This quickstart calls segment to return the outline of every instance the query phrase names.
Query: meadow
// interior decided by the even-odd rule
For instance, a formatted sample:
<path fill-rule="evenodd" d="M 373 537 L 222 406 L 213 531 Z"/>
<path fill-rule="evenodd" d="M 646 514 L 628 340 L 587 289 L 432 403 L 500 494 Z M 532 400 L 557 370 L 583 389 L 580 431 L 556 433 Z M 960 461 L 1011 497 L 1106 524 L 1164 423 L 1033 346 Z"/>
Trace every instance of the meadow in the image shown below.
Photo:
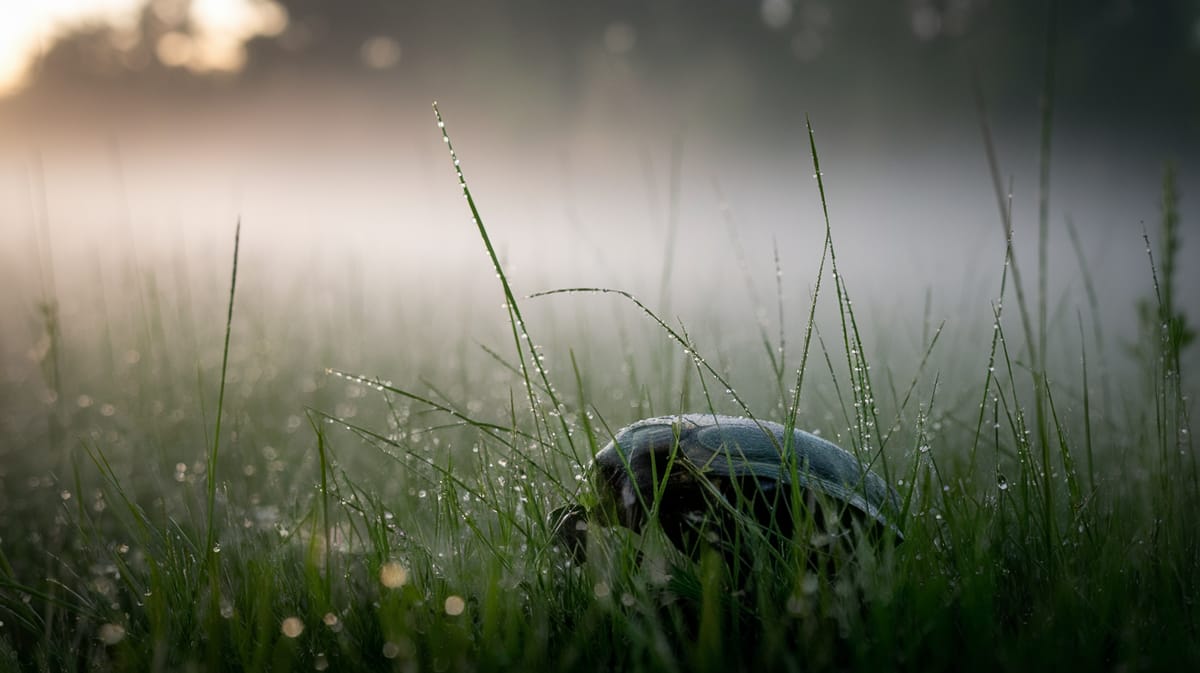
<path fill-rule="evenodd" d="M 871 316 L 866 295 L 838 271 L 837 225 L 830 217 L 818 146 L 809 132 L 814 181 L 824 212 L 803 214 L 826 231 L 815 278 L 793 278 L 785 258 L 754 259 L 733 248 L 725 273 L 742 294 L 740 313 L 667 293 L 635 298 L 616 286 L 585 288 L 514 287 L 456 158 L 450 158 L 495 283 L 457 304 L 417 287 L 390 288 L 326 303 L 317 297 L 339 277 L 318 268 L 307 281 L 279 288 L 257 279 L 254 262 L 239 258 L 240 225 L 219 267 L 184 268 L 129 258 L 95 276 L 85 311 L 63 312 L 52 272 L 26 284 L 3 333 L 11 354 L 0 390 L 0 666 L 8 670 L 435 670 L 1193 670 L 1200 667 L 1200 476 L 1189 423 L 1194 397 L 1188 320 L 1176 307 L 1180 217 L 1172 174 L 1165 176 L 1162 203 L 1146 205 L 1161 221 L 1146 240 L 1148 293 L 1131 343 L 1113 337 L 1081 251 L 1079 292 L 1057 297 L 1046 288 L 1046 255 L 998 257 L 996 286 L 952 311 L 962 319 L 947 327 L 932 314 Z M 556 545 L 546 516 L 558 505 L 595 498 L 586 474 L 589 457 L 623 425 L 648 416 L 708 410 L 779 421 L 822 434 L 871 464 L 900 494 L 902 539 L 863 540 L 833 567 L 813 568 L 801 556 L 758 554 L 748 583 L 711 556 L 695 562 L 664 543 L 661 533 L 606 530 L 592 536 L 588 562 L 576 565 Z M 997 173 L 997 202 L 980 204 L 980 216 L 1013 228 L 1011 202 Z M 658 270 L 681 265 L 668 244 Z M 675 318 L 685 302 L 694 323 Z M 428 326 L 460 324 L 452 334 Z"/>

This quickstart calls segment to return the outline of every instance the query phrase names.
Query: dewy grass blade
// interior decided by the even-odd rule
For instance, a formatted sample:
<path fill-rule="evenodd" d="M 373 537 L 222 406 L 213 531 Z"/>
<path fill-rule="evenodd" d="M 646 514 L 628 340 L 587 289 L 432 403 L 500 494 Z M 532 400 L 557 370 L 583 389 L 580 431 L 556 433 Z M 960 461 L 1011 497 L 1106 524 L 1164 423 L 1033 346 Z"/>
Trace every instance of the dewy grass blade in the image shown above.
<path fill-rule="evenodd" d="M 223 631 L 220 613 L 221 597 L 219 543 L 217 539 L 215 500 L 218 481 L 218 465 L 225 392 L 226 388 L 233 312 L 236 290 L 241 221 L 236 224 L 230 285 L 219 388 L 212 447 L 207 460 L 206 536 L 203 554 L 206 560 L 207 578 L 210 594 L 207 623 L 208 637 L 208 663 L 210 667 L 219 667 L 222 647 L 221 639 Z"/>
<path fill-rule="evenodd" d="M 848 370 L 852 380 L 851 392 L 855 400 L 855 425 L 860 437 L 858 443 L 851 442 L 853 447 L 868 451 L 869 460 L 863 461 L 860 453 L 855 453 L 861 464 L 870 470 L 876 461 L 880 462 L 884 481 L 890 485 L 892 481 L 887 456 L 880 441 L 880 425 L 869 370 L 869 366 L 855 315 L 843 277 L 838 270 L 827 201 L 814 132 L 810 119 L 806 118 L 806 124 L 815 177 L 820 197 L 826 232 L 826 242 L 842 324 L 843 345 L 846 353 Z M 876 452 L 870 449 L 871 437 L 880 445 Z M 800 383 L 798 379 L 796 394 L 798 400 Z"/>
<path fill-rule="evenodd" d="M 453 164 L 460 187 L 468 205 L 472 218 L 503 288 L 507 309 L 510 313 L 510 324 L 531 412 L 548 428 L 549 423 L 545 416 L 544 407 L 538 403 L 526 362 L 525 347 L 529 349 L 529 358 L 546 391 L 562 432 L 562 438 L 573 447 L 573 439 L 565 418 L 559 412 L 562 406 L 543 366 L 536 346 L 531 337 L 507 277 L 499 260 L 468 185 L 436 101 L 432 105 L 435 117 Z"/>
<path fill-rule="evenodd" d="M 978 78 L 973 80 L 977 108 L 989 171 L 994 189 L 1004 237 L 1007 245 L 1011 248 L 1013 236 L 1013 192 L 1011 176 L 1007 192 L 1004 188 L 990 124 L 986 111 L 986 105 Z M 1033 328 L 1024 292 L 1024 285 L 1021 278 L 1020 267 L 1015 252 L 1010 250 L 1008 257 L 1008 263 L 1011 268 L 1015 292 L 1024 336 L 1033 361 L 1037 361 L 1036 345 Z"/>
<path fill-rule="evenodd" d="M 215 561 L 214 547 L 216 543 L 215 505 L 217 482 L 217 473 L 228 366 L 232 322 L 236 289 L 241 224 L 240 220 L 236 224 L 229 295 L 222 358 L 222 362 L 212 448 L 208 456 L 206 516 L 207 528 L 205 545 L 211 561 Z"/>
<path fill-rule="evenodd" d="M 589 287 L 576 287 L 572 288 L 562 288 L 534 293 L 528 296 L 534 298 L 562 294 L 588 293 L 599 294 L 615 294 L 631 302 L 654 321 L 668 336 L 672 340 L 682 345 L 692 359 L 701 367 L 716 379 L 723 386 L 734 402 L 748 417 L 753 418 L 753 414 L 743 398 L 736 391 L 723 375 L 710 365 L 696 350 L 693 344 L 689 342 L 686 336 L 679 333 L 647 306 L 633 295 L 625 291 L 611 288 Z"/>

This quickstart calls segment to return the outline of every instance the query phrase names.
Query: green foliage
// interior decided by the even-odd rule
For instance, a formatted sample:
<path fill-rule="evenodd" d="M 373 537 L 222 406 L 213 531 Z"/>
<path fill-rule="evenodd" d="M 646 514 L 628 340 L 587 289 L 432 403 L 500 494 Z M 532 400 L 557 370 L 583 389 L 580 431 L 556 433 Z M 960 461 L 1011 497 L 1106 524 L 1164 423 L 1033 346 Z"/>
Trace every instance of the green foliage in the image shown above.
<path fill-rule="evenodd" d="M 1143 358 L 1164 358 L 1169 362 L 1178 362 L 1182 353 L 1195 340 L 1195 332 L 1176 305 L 1177 289 L 1177 277 L 1176 272 L 1181 249 L 1179 201 L 1176 172 L 1173 164 L 1168 163 L 1164 170 L 1161 210 L 1160 243 L 1159 261 L 1161 273 L 1155 275 L 1156 297 L 1139 301 L 1137 308 L 1145 339 L 1136 349 Z M 1147 252 L 1154 264 L 1154 257 L 1148 243 Z"/>

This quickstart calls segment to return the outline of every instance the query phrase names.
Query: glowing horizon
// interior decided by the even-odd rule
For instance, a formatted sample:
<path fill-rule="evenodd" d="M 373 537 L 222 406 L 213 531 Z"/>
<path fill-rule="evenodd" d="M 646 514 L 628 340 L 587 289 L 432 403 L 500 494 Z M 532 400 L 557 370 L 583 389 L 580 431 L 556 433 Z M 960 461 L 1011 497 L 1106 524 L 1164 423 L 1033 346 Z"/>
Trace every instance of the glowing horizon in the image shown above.
<path fill-rule="evenodd" d="M 259 35 L 277 35 L 285 29 L 288 19 L 285 10 L 272 0 L 193 0 L 190 4 L 183 0 L 41 0 L 36 3 L 19 3 L 5 9 L 5 21 L 0 22 L 0 97 L 16 92 L 26 84 L 40 55 L 64 35 L 87 25 L 106 26 L 113 30 L 115 47 L 124 50 L 138 46 L 140 37 L 136 32 L 139 15 L 147 6 L 168 25 L 182 25 L 185 21 L 193 27 L 190 32 L 168 31 L 149 48 L 159 62 L 170 67 L 185 67 L 195 72 L 238 71 L 245 63 L 245 41 Z"/>

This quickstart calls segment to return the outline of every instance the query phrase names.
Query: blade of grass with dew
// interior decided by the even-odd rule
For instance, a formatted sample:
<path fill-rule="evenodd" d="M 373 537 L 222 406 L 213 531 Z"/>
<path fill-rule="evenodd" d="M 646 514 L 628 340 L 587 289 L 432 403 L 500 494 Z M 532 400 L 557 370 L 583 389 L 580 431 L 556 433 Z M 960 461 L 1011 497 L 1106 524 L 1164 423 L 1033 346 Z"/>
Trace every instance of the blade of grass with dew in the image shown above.
<path fill-rule="evenodd" d="M 687 337 L 680 334 L 646 305 L 629 292 L 617 289 L 596 287 L 573 287 L 542 291 L 528 296 L 534 298 L 565 294 L 587 293 L 594 294 L 613 294 L 628 300 L 654 321 L 668 336 L 672 340 L 682 345 L 687 355 L 725 387 L 733 401 L 747 417 L 754 419 L 754 415 L 744 400 L 727 380 L 699 354 L 695 346 L 687 340 Z"/>
<path fill-rule="evenodd" d="M 1107 348 L 1103 330 L 1101 326 L 1101 317 L 1095 284 L 1091 270 L 1084 253 L 1082 244 L 1073 218 L 1068 215 L 1065 220 L 1068 235 L 1081 275 L 1089 310 L 1092 334 L 1097 350 L 1102 397 L 1101 402 L 1102 414 L 1106 422 L 1111 423 L 1113 418 L 1110 399 L 1109 368 L 1107 364 Z"/>
<path fill-rule="evenodd" d="M 316 414 L 343 425 L 346 429 L 372 444 L 384 454 L 402 466 L 408 465 L 398 456 L 382 449 L 380 445 L 388 446 L 402 450 L 407 455 L 415 456 L 418 461 L 423 463 L 438 474 L 441 478 L 448 479 L 458 487 L 483 502 L 488 502 L 486 494 L 472 487 L 449 469 L 418 453 L 405 446 L 402 442 L 367 428 L 349 423 L 345 419 L 341 419 L 317 410 L 311 410 Z M 514 526 L 528 536 L 528 530 L 517 519 L 508 514 Z M 502 509 L 497 508 L 497 513 L 504 513 Z"/>
<path fill-rule="evenodd" d="M 220 634 L 222 627 L 220 616 L 221 592 L 219 566 L 219 545 L 217 538 L 215 505 L 218 477 L 217 473 L 228 366 L 234 303 L 236 288 L 241 222 L 239 218 L 235 230 L 229 298 L 227 311 L 219 388 L 212 446 L 207 463 L 206 529 L 204 553 L 207 563 L 210 596 L 209 619 L 207 625 L 209 640 L 209 667 L 215 668 L 220 666 Z"/>
<path fill-rule="evenodd" d="M 978 446 L 980 440 L 987 399 L 992 386 L 995 375 L 995 371 L 997 347 L 1002 337 L 1001 325 L 1000 321 L 1003 313 L 1003 303 L 1008 277 L 1008 272 L 1013 259 L 1012 240 L 1010 236 L 1006 243 L 1004 261 L 1002 269 L 998 299 L 992 304 L 993 320 L 993 327 L 987 367 L 981 392 L 981 397 L 974 436 L 968 462 L 969 467 L 968 474 L 973 475 L 975 470 Z"/>
<path fill-rule="evenodd" d="M 543 406 L 538 404 L 526 363 L 522 338 L 526 341 L 530 352 L 529 357 L 536 372 L 546 390 L 561 429 L 562 437 L 568 444 L 573 446 L 573 439 L 566 420 L 560 412 L 561 404 L 544 368 L 507 277 L 499 260 L 468 185 L 439 109 L 435 101 L 432 106 L 437 123 L 450 156 L 463 194 L 466 200 L 475 225 L 501 284 L 505 296 L 506 308 L 510 313 L 510 326 L 521 369 L 531 413 L 536 417 L 541 416 L 542 425 L 549 429 L 549 421 L 545 417 Z"/>
<path fill-rule="evenodd" d="M 333 549 L 332 540 L 332 525 L 329 509 L 329 473 L 330 469 L 326 444 L 326 436 L 324 430 L 311 412 L 306 412 L 309 424 L 316 437 L 320 469 L 320 479 L 319 488 L 321 512 L 320 517 L 322 528 L 324 567 L 322 575 L 322 598 L 326 606 L 330 605 L 332 598 Z"/>
<path fill-rule="evenodd" d="M 937 327 L 923 352 L 922 357 L 906 390 L 903 399 L 898 401 L 895 420 L 886 433 L 880 439 L 880 449 L 884 449 L 895 431 L 899 429 L 902 416 L 908 405 L 941 335 L 946 323 L 944 319 Z"/>
<path fill-rule="evenodd" d="M 1096 491 L 1095 463 L 1093 445 L 1090 397 L 1090 388 L 1088 378 L 1087 352 L 1082 317 L 1077 313 L 1078 330 L 1080 339 L 1082 388 L 1082 407 L 1088 475 L 1089 493 L 1094 495 Z"/>
<path fill-rule="evenodd" d="M 832 239 L 832 230 L 820 162 L 815 140 L 815 133 L 810 119 L 806 116 L 806 124 L 815 177 L 818 187 L 826 230 L 826 241 L 842 325 L 843 344 L 847 357 L 847 367 L 854 384 L 851 391 L 855 401 L 855 412 L 856 424 L 864 450 L 868 450 L 869 438 L 873 436 L 878 440 L 880 436 L 878 414 L 863 344 L 844 278 L 838 271 L 835 248 Z M 884 482 L 890 486 L 892 481 L 886 453 L 881 446 L 878 451 L 871 451 L 866 463 L 856 451 L 856 457 L 859 461 L 863 480 L 876 461 L 880 462 Z M 786 433 L 786 453 L 792 453 L 791 447 L 793 424 Z M 855 486 L 864 489 L 865 481 Z"/>
<path fill-rule="evenodd" d="M 1007 192 L 1004 189 L 991 128 L 986 111 L 986 106 L 981 85 L 976 75 L 973 80 L 977 110 L 990 174 L 994 189 L 1004 237 L 1007 245 L 1011 245 L 1014 230 L 1012 201 L 1013 189 L 1011 176 Z M 1014 251 L 1009 255 L 1009 259 L 1022 327 L 1027 346 L 1032 352 L 1036 345 L 1034 338 L 1033 325 L 1029 312 L 1017 257 Z"/>

